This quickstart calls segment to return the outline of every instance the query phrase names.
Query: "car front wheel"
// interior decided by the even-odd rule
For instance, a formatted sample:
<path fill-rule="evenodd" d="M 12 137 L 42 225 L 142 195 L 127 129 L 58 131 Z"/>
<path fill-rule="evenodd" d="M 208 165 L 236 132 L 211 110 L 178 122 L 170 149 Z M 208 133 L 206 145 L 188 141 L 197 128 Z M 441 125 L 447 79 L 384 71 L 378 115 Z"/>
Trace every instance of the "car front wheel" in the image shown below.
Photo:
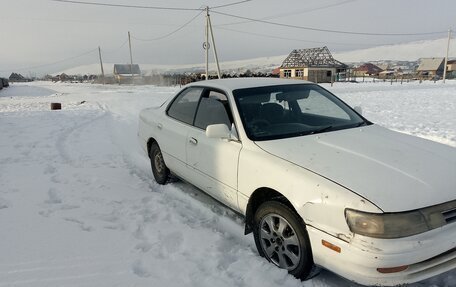
<path fill-rule="evenodd" d="M 149 155 L 151 163 L 152 172 L 155 179 L 157 183 L 161 184 L 165 184 L 169 181 L 170 172 L 165 163 L 163 159 L 163 156 L 161 151 L 157 143 L 155 141 L 151 146 L 149 153 Z"/>
<path fill-rule="evenodd" d="M 254 238 L 259 254 L 280 268 L 287 269 L 289 273 L 300 279 L 304 280 L 310 276 L 314 268 L 314 264 L 308 235 L 303 221 L 296 213 L 283 203 L 275 201 L 269 201 L 260 205 L 257 210 L 254 217 Z"/>

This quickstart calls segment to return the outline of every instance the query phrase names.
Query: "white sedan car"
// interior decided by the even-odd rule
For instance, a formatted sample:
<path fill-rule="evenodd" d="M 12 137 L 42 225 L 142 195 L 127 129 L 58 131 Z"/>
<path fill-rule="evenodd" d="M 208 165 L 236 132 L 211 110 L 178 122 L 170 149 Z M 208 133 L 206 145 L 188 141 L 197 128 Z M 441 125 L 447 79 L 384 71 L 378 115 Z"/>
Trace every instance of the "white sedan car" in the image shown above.
<path fill-rule="evenodd" d="M 165 184 L 172 174 L 191 183 L 219 201 L 245 216 L 245 234 L 252 232 L 260 255 L 300 279 L 305 279 L 314 274 L 316 266 L 325 268 L 356 282 L 368 285 L 394 285 L 419 281 L 455 268 L 456 264 L 456 149 L 451 147 L 389 130 L 368 121 L 338 98 L 317 84 L 293 80 L 251 78 L 214 80 L 194 83 L 186 86 L 167 102 L 157 108 L 144 109 L 140 114 L 139 135 L 142 146 L 150 157 L 153 175 L 159 184 Z"/>

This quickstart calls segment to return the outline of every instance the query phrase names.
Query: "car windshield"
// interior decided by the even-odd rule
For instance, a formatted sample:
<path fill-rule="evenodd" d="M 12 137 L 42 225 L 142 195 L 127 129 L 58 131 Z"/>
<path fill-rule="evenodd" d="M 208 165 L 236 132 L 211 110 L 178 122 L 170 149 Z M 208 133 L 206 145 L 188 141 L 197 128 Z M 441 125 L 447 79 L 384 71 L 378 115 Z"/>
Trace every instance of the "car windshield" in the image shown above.
<path fill-rule="evenodd" d="M 250 88 L 234 90 L 233 94 L 244 126 L 248 137 L 252 140 L 256 141 L 277 139 L 300 136 L 357 127 L 363 125 L 370 124 L 360 116 L 338 98 L 323 88 L 315 84 L 291 84 L 286 85 L 282 85 Z"/>

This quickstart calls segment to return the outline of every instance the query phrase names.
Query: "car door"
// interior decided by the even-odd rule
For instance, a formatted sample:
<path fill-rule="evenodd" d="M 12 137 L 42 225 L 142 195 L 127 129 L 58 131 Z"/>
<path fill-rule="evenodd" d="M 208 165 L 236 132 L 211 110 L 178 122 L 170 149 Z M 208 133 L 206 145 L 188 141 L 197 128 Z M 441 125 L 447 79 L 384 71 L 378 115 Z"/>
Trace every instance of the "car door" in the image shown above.
<path fill-rule="evenodd" d="M 189 181 L 189 171 L 186 165 L 186 148 L 188 133 L 192 126 L 197 107 L 203 90 L 203 88 L 197 87 L 189 87 L 178 94 L 168 107 L 164 118 L 158 122 L 158 132 L 157 139 L 163 154 L 164 160 L 170 170 L 177 175 Z"/>
<path fill-rule="evenodd" d="M 194 123 L 194 128 L 189 131 L 186 144 L 188 168 L 193 172 L 195 178 L 199 184 L 197 186 L 212 196 L 228 206 L 238 210 L 237 191 L 237 178 L 238 160 L 242 145 L 240 141 L 223 139 L 209 138 L 205 135 L 206 126 L 213 124 L 225 124 L 230 128 L 234 128 L 233 119 L 226 95 L 219 91 L 207 89 L 204 92 L 199 104 Z"/>

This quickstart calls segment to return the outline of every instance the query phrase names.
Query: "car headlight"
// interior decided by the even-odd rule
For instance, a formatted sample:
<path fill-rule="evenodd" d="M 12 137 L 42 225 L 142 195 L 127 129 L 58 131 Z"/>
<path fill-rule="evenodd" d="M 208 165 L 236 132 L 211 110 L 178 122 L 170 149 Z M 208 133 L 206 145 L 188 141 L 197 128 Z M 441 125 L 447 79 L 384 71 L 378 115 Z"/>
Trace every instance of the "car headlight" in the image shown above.
<path fill-rule="evenodd" d="M 429 216 L 425 213 L 419 210 L 399 213 L 369 213 L 346 208 L 345 215 L 349 228 L 353 233 L 376 238 L 398 238 L 410 236 L 425 232 L 443 225 L 440 218 Z"/>

